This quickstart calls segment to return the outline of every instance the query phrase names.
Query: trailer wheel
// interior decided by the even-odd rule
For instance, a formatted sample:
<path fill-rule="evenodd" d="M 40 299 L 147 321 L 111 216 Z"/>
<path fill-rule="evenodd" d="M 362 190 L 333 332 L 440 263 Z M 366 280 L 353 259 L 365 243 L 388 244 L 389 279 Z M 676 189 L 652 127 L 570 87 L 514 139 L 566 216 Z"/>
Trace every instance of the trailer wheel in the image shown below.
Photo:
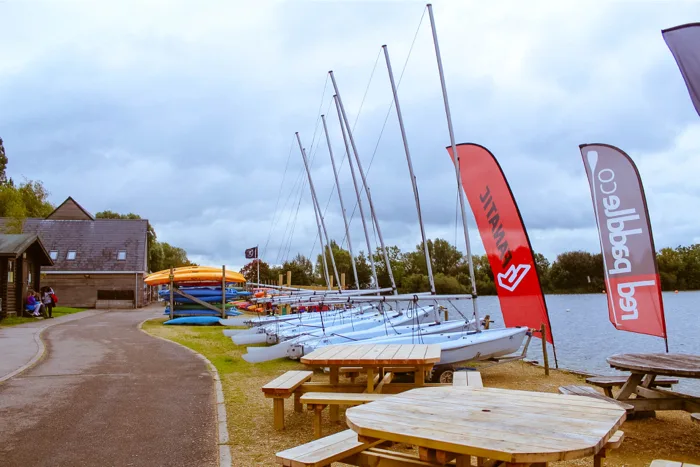
<path fill-rule="evenodd" d="M 435 368 L 431 371 L 430 380 L 432 382 L 447 384 L 451 384 L 453 381 L 453 377 L 454 371 L 450 368 Z"/>

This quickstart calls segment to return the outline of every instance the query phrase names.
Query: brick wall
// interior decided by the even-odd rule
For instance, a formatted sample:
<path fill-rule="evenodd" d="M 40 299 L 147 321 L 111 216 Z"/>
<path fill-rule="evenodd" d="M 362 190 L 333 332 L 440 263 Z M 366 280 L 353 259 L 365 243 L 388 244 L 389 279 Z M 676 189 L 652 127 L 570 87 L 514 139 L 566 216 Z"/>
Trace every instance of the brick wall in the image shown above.
<path fill-rule="evenodd" d="M 136 274 L 86 274 L 66 274 L 41 274 L 41 286 L 51 286 L 59 299 L 58 305 L 63 306 L 89 308 L 94 308 L 97 303 L 97 290 L 127 290 L 134 291 L 136 286 Z M 138 289 L 137 298 L 139 307 L 145 305 L 143 283 L 143 275 L 138 273 Z"/>

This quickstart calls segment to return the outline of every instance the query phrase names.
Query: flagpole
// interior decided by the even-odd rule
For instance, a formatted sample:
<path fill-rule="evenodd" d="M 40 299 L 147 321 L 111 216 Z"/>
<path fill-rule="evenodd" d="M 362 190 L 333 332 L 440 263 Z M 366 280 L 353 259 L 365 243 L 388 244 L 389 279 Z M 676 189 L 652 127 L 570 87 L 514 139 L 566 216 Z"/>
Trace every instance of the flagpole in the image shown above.
<path fill-rule="evenodd" d="M 256 254 L 257 272 L 257 283 L 260 284 L 260 260 L 258 252 L 258 249 L 259 245 L 256 245 Z"/>

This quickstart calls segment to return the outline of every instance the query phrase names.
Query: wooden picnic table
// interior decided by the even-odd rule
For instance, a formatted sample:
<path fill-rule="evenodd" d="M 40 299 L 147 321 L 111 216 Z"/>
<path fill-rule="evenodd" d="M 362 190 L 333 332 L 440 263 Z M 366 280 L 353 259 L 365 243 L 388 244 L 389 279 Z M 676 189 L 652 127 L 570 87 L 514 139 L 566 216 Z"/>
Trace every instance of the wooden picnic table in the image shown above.
<path fill-rule="evenodd" d="M 421 460 L 444 464 L 455 458 L 458 465 L 470 465 L 470 456 L 511 463 L 507 465 L 543 465 L 547 462 L 573 459 L 598 455 L 626 418 L 625 410 L 610 402 L 578 396 L 490 388 L 454 387 L 431 387 L 415 389 L 347 410 L 346 415 L 348 426 L 357 433 L 360 441 L 367 442 L 379 439 L 418 446 Z"/>
<path fill-rule="evenodd" d="M 680 393 L 653 387 L 655 379 L 659 375 L 700 379 L 700 355 L 665 353 L 655 354 L 619 354 L 608 357 L 607 361 L 612 368 L 630 372 L 628 379 L 614 398 L 635 406 L 635 412 L 646 412 L 660 410 L 684 410 L 690 412 L 700 412 L 700 398 Z M 634 393 L 636 397 L 631 397 Z"/>
<path fill-rule="evenodd" d="M 379 392 L 384 384 L 391 384 L 391 376 L 386 375 L 380 382 L 378 376 L 383 368 L 394 368 L 415 374 L 414 385 L 421 386 L 425 383 L 425 373 L 431 370 L 435 363 L 439 362 L 441 354 L 441 349 L 439 345 L 413 344 L 364 344 L 360 345 L 332 345 L 321 348 L 301 358 L 301 362 L 307 365 L 317 367 L 329 367 L 331 384 L 338 384 L 340 367 L 353 367 L 362 368 L 367 374 L 366 393 Z"/>

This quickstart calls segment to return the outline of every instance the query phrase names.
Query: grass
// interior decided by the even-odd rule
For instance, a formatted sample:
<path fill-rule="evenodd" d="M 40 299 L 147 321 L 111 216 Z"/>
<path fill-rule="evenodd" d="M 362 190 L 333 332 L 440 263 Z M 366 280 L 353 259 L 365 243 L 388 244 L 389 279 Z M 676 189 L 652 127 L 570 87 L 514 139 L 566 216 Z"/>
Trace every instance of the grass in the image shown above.
<path fill-rule="evenodd" d="M 10 317 L 6 317 L 0 320 L 0 327 L 7 327 L 22 324 L 36 322 L 38 318 L 30 317 L 19 317 L 14 316 Z M 62 316 L 84 311 L 87 309 L 83 308 L 61 307 L 54 307 L 52 313 L 55 318 Z"/>
<path fill-rule="evenodd" d="M 293 413 L 291 399 L 285 403 L 285 431 L 277 432 L 272 425 L 272 400 L 264 397 L 260 389 L 266 383 L 288 370 L 305 369 L 300 363 L 285 359 L 258 364 L 248 364 L 241 357 L 246 347 L 234 345 L 222 332 L 223 327 L 173 326 L 162 326 L 163 318 L 146 322 L 143 327 L 149 333 L 178 342 L 206 356 L 216 367 L 221 377 L 227 409 L 227 418 L 231 449 L 235 466 L 275 465 L 275 453 L 313 440 L 312 418 L 309 412 Z M 605 461 L 605 466 L 648 466 L 654 458 L 696 463 L 700 462 L 700 425 L 692 423 L 687 412 L 666 411 L 658 413 L 656 418 L 626 422 L 622 427 L 626 437 L 620 448 L 609 453 Z M 557 393 L 559 385 L 584 384 L 584 377 L 564 371 L 553 370 L 548 378 L 544 376 L 543 369 L 524 362 L 516 362 L 480 369 L 485 386 Z M 591 466 L 591 458 L 575 460 L 549 463 L 551 467 L 568 466 Z M 331 434 L 346 428 L 344 422 L 333 425 L 328 419 L 324 418 L 324 434 Z M 328 376 L 315 372 L 313 381 L 327 381 Z M 329 417 L 326 409 L 324 417 Z"/>

